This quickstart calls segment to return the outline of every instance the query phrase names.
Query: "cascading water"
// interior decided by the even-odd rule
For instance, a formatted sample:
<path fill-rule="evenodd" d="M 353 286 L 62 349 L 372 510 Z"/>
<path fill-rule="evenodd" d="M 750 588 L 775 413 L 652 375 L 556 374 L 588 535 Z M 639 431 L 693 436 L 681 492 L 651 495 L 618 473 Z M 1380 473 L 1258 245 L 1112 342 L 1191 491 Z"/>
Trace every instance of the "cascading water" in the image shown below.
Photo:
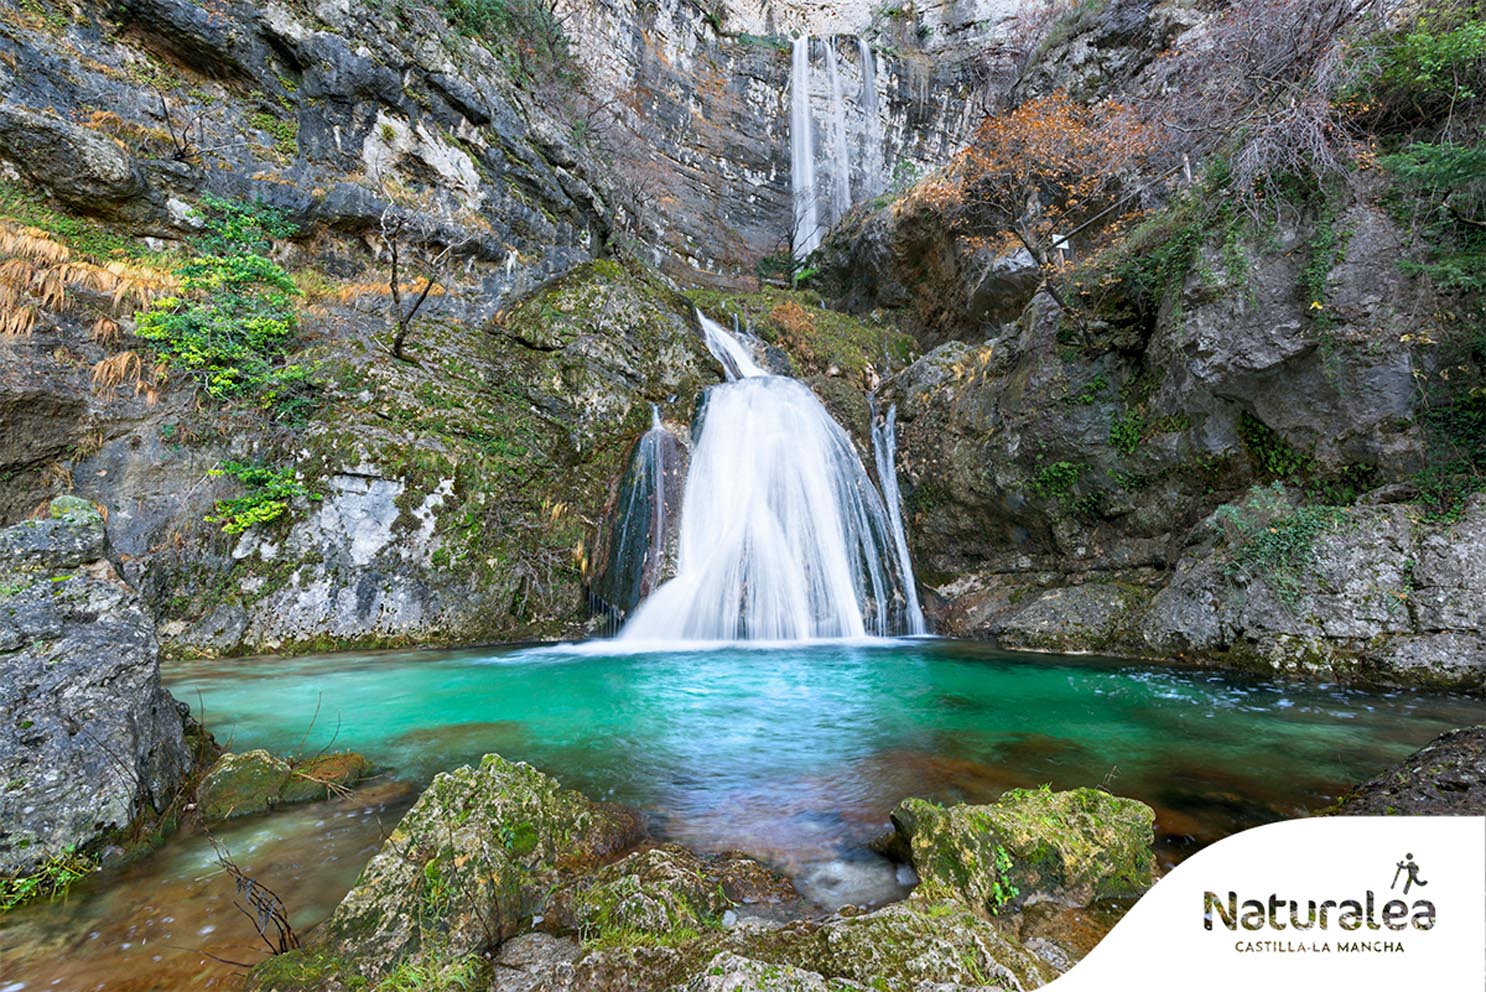
<path fill-rule="evenodd" d="M 826 84 L 822 123 L 822 162 L 817 162 L 811 95 L 811 36 L 801 35 L 792 42 L 791 105 L 791 174 L 793 205 L 793 255 L 802 260 L 818 247 L 826 231 L 849 211 L 854 202 L 853 186 L 858 197 L 877 195 L 884 187 L 884 133 L 877 90 L 876 63 L 870 45 L 861 37 L 856 38 L 862 79 L 858 102 L 863 124 L 849 129 L 841 67 L 835 37 L 823 39 Z M 855 165 L 861 180 L 853 184 L 853 148 L 858 148 Z"/>
<path fill-rule="evenodd" d="M 901 604 L 917 601 L 905 552 L 898 553 L 889 514 L 845 431 L 834 421 L 810 389 L 794 379 L 767 374 L 720 324 L 699 315 L 707 344 L 727 370 L 729 381 L 708 390 L 683 495 L 676 574 L 643 602 L 619 636 L 632 641 L 743 640 L 792 640 L 921 632 Z"/>
<path fill-rule="evenodd" d="M 617 622 L 626 616 L 664 580 L 669 548 L 676 538 L 675 507 L 679 507 L 686 466 L 686 450 L 678 438 L 663 426 L 658 407 L 652 404 L 652 427 L 637 441 L 619 489 L 619 499 L 602 571 L 591 587 L 594 608 Z"/>
<path fill-rule="evenodd" d="M 827 119 L 827 130 L 831 163 L 831 183 L 832 223 L 845 215 L 852 205 L 850 182 L 851 167 L 847 144 L 844 103 L 834 38 L 825 39 L 825 59 L 829 97 Z"/>
<path fill-rule="evenodd" d="M 804 35 L 794 38 L 792 49 L 791 100 L 791 176 L 793 200 L 793 255 L 802 260 L 820 244 L 822 232 L 818 211 L 814 145 L 810 107 L 810 37 Z"/>
<path fill-rule="evenodd" d="M 875 60 L 871 47 L 865 38 L 859 36 L 857 40 L 862 79 L 860 102 L 864 120 L 862 168 L 863 178 L 863 195 L 869 197 L 877 195 L 885 187 L 884 164 L 884 134 L 879 112 Z"/>
<path fill-rule="evenodd" d="M 900 494 L 896 471 L 896 405 L 890 405 L 882 424 L 878 423 L 873 409 L 871 434 L 875 461 L 884 502 L 888 512 L 892 537 L 901 573 L 912 577 L 912 568 L 901 511 Z M 910 634 L 924 634 L 927 630 L 915 583 L 910 581 L 904 584 L 903 592 L 906 600 L 903 610 L 906 632 Z"/>

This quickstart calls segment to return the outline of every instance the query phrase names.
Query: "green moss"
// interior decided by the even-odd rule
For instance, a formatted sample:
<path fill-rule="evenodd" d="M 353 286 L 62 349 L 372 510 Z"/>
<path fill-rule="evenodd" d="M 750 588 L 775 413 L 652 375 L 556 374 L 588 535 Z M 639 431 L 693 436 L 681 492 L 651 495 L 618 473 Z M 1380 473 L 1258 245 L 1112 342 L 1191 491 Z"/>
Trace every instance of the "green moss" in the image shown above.
<path fill-rule="evenodd" d="M 881 373 L 906 365 L 916 356 L 916 342 L 887 321 L 866 320 L 819 306 L 817 295 L 767 286 L 753 293 L 735 293 L 719 290 L 704 289 L 687 292 L 689 299 L 705 312 L 728 325 L 734 318 L 766 341 L 783 349 L 793 359 L 800 374 L 823 374 L 833 369 L 852 383 L 860 383 L 869 366 Z"/>
<path fill-rule="evenodd" d="M 97 864 L 71 846 L 47 857 L 26 871 L 11 875 L 0 875 L 0 916 L 24 904 L 34 900 L 64 898 L 74 883 L 96 870 Z"/>
<path fill-rule="evenodd" d="M 320 950 L 299 949 L 282 954 L 273 955 L 262 960 L 249 971 L 245 984 L 249 990 L 275 990 L 279 992 L 319 992 L 335 981 L 348 992 L 367 992 L 369 986 L 365 979 L 340 958 Z"/>

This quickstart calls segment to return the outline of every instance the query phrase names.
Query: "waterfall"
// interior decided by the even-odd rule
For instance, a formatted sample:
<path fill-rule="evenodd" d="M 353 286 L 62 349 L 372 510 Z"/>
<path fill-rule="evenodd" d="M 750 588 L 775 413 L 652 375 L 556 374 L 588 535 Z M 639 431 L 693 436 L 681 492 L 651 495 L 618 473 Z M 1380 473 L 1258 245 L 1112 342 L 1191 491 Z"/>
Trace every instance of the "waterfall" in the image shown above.
<path fill-rule="evenodd" d="M 877 195 L 885 187 L 884 164 L 884 136 L 879 110 L 875 62 L 872 50 L 865 38 L 859 36 L 857 40 L 862 76 L 862 84 L 860 100 L 864 121 L 863 144 L 863 195 L 868 197 Z"/>
<path fill-rule="evenodd" d="M 850 185 L 850 159 L 847 146 L 844 103 L 838 67 L 835 38 L 825 41 L 826 66 L 829 97 L 827 119 L 827 129 L 832 170 L 831 196 L 832 210 L 827 226 L 843 217 L 852 205 Z"/>
<path fill-rule="evenodd" d="M 814 146 L 810 108 L 810 36 L 802 35 L 794 39 L 792 49 L 791 95 L 791 176 L 793 199 L 793 254 L 798 259 L 806 258 L 819 244 L 822 234 L 818 213 Z"/>
<path fill-rule="evenodd" d="M 896 405 L 890 405 L 882 424 L 878 424 L 873 408 L 871 435 L 875 461 L 884 502 L 888 513 L 891 533 L 901 575 L 904 576 L 903 591 L 905 596 L 904 615 L 904 626 L 908 634 L 925 634 L 927 630 L 914 579 L 900 504 L 900 494 L 896 471 Z"/>
<path fill-rule="evenodd" d="M 895 634 L 918 631 L 897 604 L 915 601 L 903 548 L 898 550 L 889 515 L 850 439 L 807 386 L 791 378 L 767 374 L 749 355 L 745 346 L 720 325 L 699 315 L 707 344 L 728 371 L 728 381 L 707 391 L 682 499 L 676 574 L 644 600 L 619 636 L 632 641 L 779 640 Z"/>
<path fill-rule="evenodd" d="M 636 443 L 619 489 L 619 502 L 614 515 L 614 525 L 601 572 L 592 585 L 591 596 L 595 609 L 617 620 L 629 614 L 665 577 L 669 546 L 675 539 L 676 522 L 671 508 L 679 505 L 686 463 L 686 450 L 676 436 L 663 426 L 657 405 L 652 404 L 652 425 Z"/>

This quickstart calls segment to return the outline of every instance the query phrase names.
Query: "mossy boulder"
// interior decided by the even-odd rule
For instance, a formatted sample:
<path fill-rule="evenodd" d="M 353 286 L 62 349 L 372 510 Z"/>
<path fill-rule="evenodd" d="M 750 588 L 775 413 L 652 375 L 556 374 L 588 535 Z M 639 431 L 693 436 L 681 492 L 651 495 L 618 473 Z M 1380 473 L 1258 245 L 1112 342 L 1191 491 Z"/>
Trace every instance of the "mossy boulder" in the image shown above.
<path fill-rule="evenodd" d="M 598 942 L 622 942 L 630 938 L 684 938 L 719 925 L 722 914 L 732 906 L 719 878 L 709 872 L 706 863 L 693 852 L 673 844 L 634 853 L 594 873 L 591 883 L 572 898 L 572 924 L 586 940 Z"/>
<path fill-rule="evenodd" d="M 641 835 L 637 816 L 616 806 L 592 802 L 528 765 L 489 754 L 477 768 L 467 767 L 437 776 L 362 873 L 355 886 L 315 937 L 320 948 L 351 962 L 365 979 L 378 980 L 404 962 L 433 966 L 492 949 L 529 926 L 532 916 L 544 912 L 551 893 L 633 846 Z"/>
<path fill-rule="evenodd" d="M 211 822 L 267 811 L 279 803 L 281 793 L 293 773 L 288 763 L 261 748 L 242 753 L 227 753 L 218 758 L 199 784 L 197 790 L 197 801 L 203 817 Z"/>
<path fill-rule="evenodd" d="M 1042 964 L 1002 931 L 960 904 L 950 903 L 930 906 L 904 901 L 870 913 L 832 918 L 817 929 L 789 939 L 774 953 L 763 947 L 753 956 L 815 972 L 828 978 L 855 981 L 885 992 L 917 989 L 925 982 L 1015 989 L 1036 987 L 1048 980 Z"/>
<path fill-rule="evenodd" d="M 912 898 L 923 905 L 955 900 L 992 916 L 1009 904 L 1046 899 L 1080 907 L 1102 898 L 1138 896 L 1152 884 L 1154 867 L 1152 850 L 1154 811 L 1141 802 L 1088 788 L 1057 792 L 1044 789 L 1011 789 L 992 805 L 943 807 L 921 799 L 907 799 L 891 814 L 897 835 L 921 880 Z"/>
<path fill-rule="evenodd" d="M 851 990 L 866 990 L 868 986 L 841 979 L 827 979 L 816 973 L 786 965 L 780 965 L 759 961 L 730 952 L 722 952 L 712 959 L 703 970 L 684 984 L 677 987 L 674 992 L 786 992 L 847 992 Z"/>
<path fill-rule="evenodd" d="M 281 789 L 279 801 L 284 804 L 326 799 L 337 788 L 343 789 L 365 777 L 371 767 L 365 757 L 355 752 L 339 752 L 320 755 L 296 764 L 292 767 L 290 776 Z"/>

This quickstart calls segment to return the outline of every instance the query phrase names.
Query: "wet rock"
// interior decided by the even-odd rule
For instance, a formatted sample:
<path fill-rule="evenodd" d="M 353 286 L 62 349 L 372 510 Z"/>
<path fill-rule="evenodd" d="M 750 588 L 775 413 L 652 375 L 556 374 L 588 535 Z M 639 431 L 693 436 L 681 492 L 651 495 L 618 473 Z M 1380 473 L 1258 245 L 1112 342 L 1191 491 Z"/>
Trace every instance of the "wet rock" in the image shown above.
<path fill-rule="evenodd" d="M 366 774 L 370 766 L 363 756 L 350 752 L 320 755 L 293 765 L 261 748 L 239 754 L 222 754 L 199 782 L 196 793 L 197 804 L 205 821 L 223 820 L 264 812 L 279 806 L 327 798 L 331 791 L 353 785 Z"/>
<path fill-rule="evenodd" d="M 893 824 L 921 881 L 912 898 L 918 903 L 960 902 L 983 914 L 994 915 L 1009 905 L 1048 900 L 1081 907 L 1103 898 L 1138 895 L 1152 884 L 1154 867 L 1152 849 L 1154 812 L 1143 803 L 1087 788 L 1060 792 L 1043 789 L 1014 789 L 991 805 L 943 807 L 920 799 L 906 799 L 892 814 Z"/>
<path fill-rule="evenodd" d="M 1486 815 L 1486 726 L 1477 726 L 1444 733 L 1385 773 L 1355 787 L 1326 812 L 1348 815 Z"/>
<path fill-rule="evenodd" d="M 113 828 L 125 826 L 146 810 L 164 810 L 189 766 L 181 710 L 160 684 L 154 625 L 135 590 L 123 582 L 113 564 L 102 517 L 90 501 L 66 496 L 53 501 L 47 517 L 0 529 L 0 774 L 0 872 L 17 872 L 67 847 L 85 847 Z"/>
<path fill-rule="evenodd" d="M 221 820 L 267 811 L 279 802 L 281 792 L 292 774 L 288 763 L 261 748 L 240 754 L 223 754 L 207 773 L 197 788 L 197 801 L 205 818 L 209 820 Z"/>
<path fill-rule="evenodd" d="M 342 791 L 365 777 L 371 767 L 365 757 L 355 752 L 341 752 L 316 756 L 292 766 L 290 777 L 284 782 L 279 794 L 279 803 L 286 804 L 325 799 L 338 790 Z"/>
<path fill-rule="evenodd" d="M 467 767 L 438 776 L 400 823 L 330 919 L 315 935 L 318 949 L 354 963 L 357 973 L 379 979 L 402 961 L 446 963 L 471 953 L 490 950 L 527 927 L 532 917 L 542 912 L 554 887 L 596 867 L 635 843 L 640 833 L 636 816 L 619 808 L 591 802 L 529 766 L 488 755 L 477 768 Z"/>

